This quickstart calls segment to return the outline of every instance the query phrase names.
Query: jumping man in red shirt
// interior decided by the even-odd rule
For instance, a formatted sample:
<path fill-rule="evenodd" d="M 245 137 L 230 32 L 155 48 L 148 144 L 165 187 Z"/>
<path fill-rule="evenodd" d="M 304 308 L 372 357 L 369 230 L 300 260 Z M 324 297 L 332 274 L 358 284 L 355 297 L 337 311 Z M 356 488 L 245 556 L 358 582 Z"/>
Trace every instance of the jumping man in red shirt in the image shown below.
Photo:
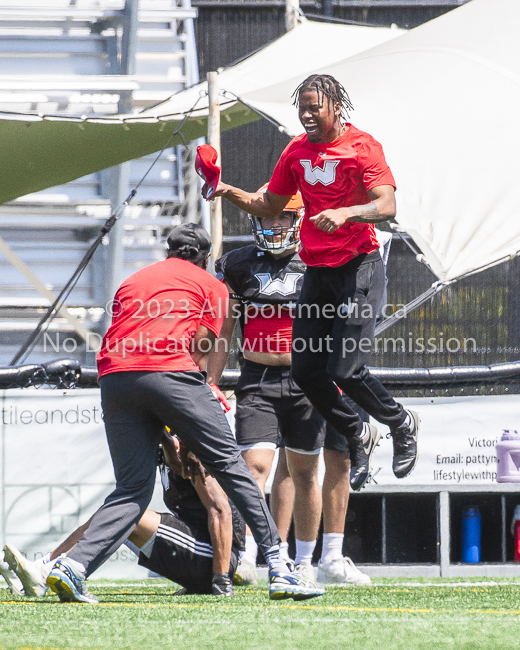
<path fill-rule="evenodd" d="M 351 461 L 351 487 L 359 490 L 369 478 L 372 454 L 382 436 L 373 425 L 362 423 L 359 417 L 340 396 L 338 386 L 363 409 L 379 422 L 389 426 L 394 446 L 393 470 L 398 479 L 406 476 L 414 469 L 417 459 L 417 436 L 420 420 L 415 412 L 403 409 L 367 368 L 373 340 L 377 312 L 384 290 L 384 269 L 372 224 L 395 217 L 395 181 L 386 162 L 380 143 L 341 118 L 351 106 L 347 93 L 338 81 L 328 75 L 311 75 L 297 88 L 294 94 L 300 120 L 306 132 L 292 140 L 281 155 L 266 192 L 249 193 L 221 182 L 213 196 L 222 196 L 246 212 L 260 217 L 272 217 L 280 213 L 292 194 L 299 189 L 306 206 L 301 232 L 301 258 L 308 266 L 296 311 L 293 328 L 292 367 L 293 377 L 315 407 L 336 430 L 348 439 Z"/>

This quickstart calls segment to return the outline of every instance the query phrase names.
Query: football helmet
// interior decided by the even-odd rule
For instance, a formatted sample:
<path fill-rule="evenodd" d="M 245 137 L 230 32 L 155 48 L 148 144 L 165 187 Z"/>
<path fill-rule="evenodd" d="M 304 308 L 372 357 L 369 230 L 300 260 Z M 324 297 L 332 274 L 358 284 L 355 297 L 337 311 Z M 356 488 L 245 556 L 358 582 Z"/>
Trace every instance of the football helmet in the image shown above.
<path fill-rule="evenodd" d="M 301 224 L 304 214 L 304 204 L 299 190 L 289 201 L 282 212 L 290 217 L 290 225 L 285 227 L 277 227 L 269 229 L 265 229 L 262 224 L 262 219 L 252 215 L 248 215 L 250 220 L 255 242 L 259 249 L 277 255 L 291 248 L 299 247 L 300 243 L 300 234 Z M 267 189 L 268 184 L 264 184 L 258 191 L 264 193 Z"/>

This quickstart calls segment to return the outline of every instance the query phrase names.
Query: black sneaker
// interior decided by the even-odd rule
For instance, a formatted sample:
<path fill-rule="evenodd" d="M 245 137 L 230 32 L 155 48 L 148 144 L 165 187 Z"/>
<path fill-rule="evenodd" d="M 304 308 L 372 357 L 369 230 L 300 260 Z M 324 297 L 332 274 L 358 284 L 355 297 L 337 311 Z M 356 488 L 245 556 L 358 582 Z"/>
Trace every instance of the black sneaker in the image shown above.
<path fill-rule="evenodd" d="M 212 594 L 218 596 L 234 596 L 235 594 L 233 589 L 232 582 L 228 574 L 214 574 L 212 584 Z"/>
<path fill-rule="evenodd" d="M 363 429 L 360 437 L 349 438 L 348 441 L 350 456 L 351 467 L 350 474 L 350 484 L 352 489 L 356 491 L 360 490 L 365 484 L 370 477 L 371 469 L 371 458 L 373 453 L 381 438 L 381 434 L 375 426 L 367 423 L 363 423 Z"/>
<path fill-rule="evenodd" d="M 193 594 L 195 592 L 190 592 L 187 588 L 183 587 L 172 594 L 174 595 L 172 596 L 184 596 Z"/>
<path fill-rule="evenodd" d="M 414 410 L 404 409 L 410 418 L 410 425 L 403 424 L 389 433 L 393 440 L 393 464 L 392 464 L 394 475 L 398 478 L 404 478 L 410 474 L 415 467 L 418 459 L 417 442 L 418 433 L 420 425 L 420 417 Z"/>

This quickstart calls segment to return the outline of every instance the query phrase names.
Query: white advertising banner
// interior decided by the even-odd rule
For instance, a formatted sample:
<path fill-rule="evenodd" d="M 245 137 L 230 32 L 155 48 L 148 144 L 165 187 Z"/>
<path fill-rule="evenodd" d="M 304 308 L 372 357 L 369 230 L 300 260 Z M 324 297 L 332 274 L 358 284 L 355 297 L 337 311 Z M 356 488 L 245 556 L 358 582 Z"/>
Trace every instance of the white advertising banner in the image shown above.
<path fill-rule="evenodd" d="M 24 552 L 29 559 L 34 559 L 52 550 L 78 526 L 86 521 L 102 503 L 114 486 L 114 476 L 102 420 L 99 389 L 79 390 L 14 389 L 1 391 L 0 514 L 0 544 L 11 543 Z M 99 577 L 146 577 L 149 571 L 137 566 L 137 557 L 124 545 L 95 575 Z M 153 505 L 160 510 L 162 501 L 160 488 L 155 491 Z"/>
<path fill-rule="evenodd" d="M 386 437 L 389 428 L 378 424 L 383 437 L 373 456 L 373 486 L 395 486 L 396 490 L 406 485 L 431 486 L 433 490 L 468 485 L 490 485 L 496 483 L 496 458 L 495 445 L 500 439 L 503 429 L 520 429 L 520 396 L 514 395 L 498 396 L 474 396 L 436 398 L 411 398 L 400 400 L 404 405 L 417 411 L 422 419 L 419 440 L 419 459 L 415 469 L 406 479 L 396 479 L 392 471 L 392 439 Z M 320 464 L 320 480 L 322 480 L 325 468 L 322 460 Z M 274 472 L 272 472 L 266 488 L 270 492 Z"/>
<path fill-rule="evenodd" d="M 384 436 L 374 455 L 374 481 L 379 485 L 427 485 L 445 489 L 459 485 L 487 485 L 495 483 L 497 467 L 495 446 L 500 439 L 503 429 L 520 429 L 520 396 L 478 396 L 402 399 L 403 404 L 417 411 L 422 419 L 419 437 L 419 458 L 416 468 L 408 478 L 399 480 L 395 478 L 392 471 L 392 440 Z M 380 429 L 385 435 L 389 429 L 380 425 Z"/>

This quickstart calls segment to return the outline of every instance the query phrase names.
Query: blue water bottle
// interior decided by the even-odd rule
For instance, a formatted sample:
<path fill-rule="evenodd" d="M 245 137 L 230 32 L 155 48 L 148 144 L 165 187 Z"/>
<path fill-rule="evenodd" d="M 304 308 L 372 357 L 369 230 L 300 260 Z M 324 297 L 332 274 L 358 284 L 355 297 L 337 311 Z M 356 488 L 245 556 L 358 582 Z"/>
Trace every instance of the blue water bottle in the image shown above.
<path fill-rule="evenodd" d="M 478 506 L 470 506 L 463 511 L 462 528 L 462 562 L 469 563 L 479 563 L 481 555 L 481 516 Z"/>

